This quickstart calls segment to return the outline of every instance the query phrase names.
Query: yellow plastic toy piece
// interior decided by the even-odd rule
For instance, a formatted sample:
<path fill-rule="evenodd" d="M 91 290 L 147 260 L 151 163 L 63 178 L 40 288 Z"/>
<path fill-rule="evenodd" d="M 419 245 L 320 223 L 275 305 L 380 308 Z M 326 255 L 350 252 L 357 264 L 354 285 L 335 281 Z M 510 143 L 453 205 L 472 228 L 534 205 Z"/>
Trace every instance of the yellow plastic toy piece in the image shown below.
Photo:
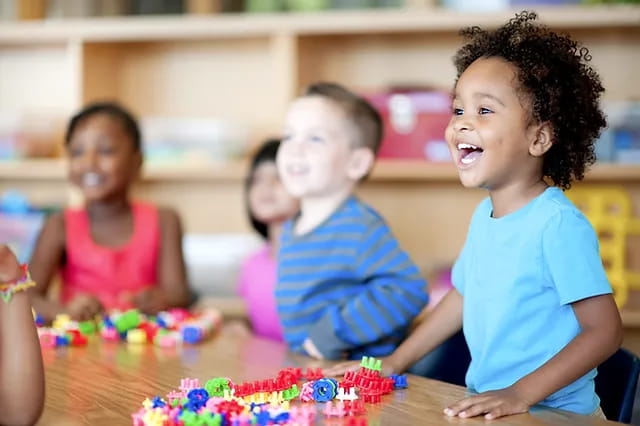
<path fill-rule="evenodd" d="M 618 187 L 603 186 L 572 189 L 566 193 L 568 197 L 585 215 L 591 223 L 598 236 L 600 248 L 600 253 L 606 273 L 614 291 L 614 297 L 619 309 L 627 302 L 629 288 L 640 288 L 640 274 L 627 269 L 627 238 L 631 236 L 640 236 L 640 219 L 632 217 L 632 207 L 630 198 L 625 190 Z"/>
<path fill-rule="evenodd" d="M 67 326 L 69 326 L 70 325 L 72 321 L 70 316 L 66 314 L 58 314 L 52 324 L 52 328 L 60 330 L 65 330 Z"/>
<path fill-rule="evenodd" d="M 132 329 L 127 332 L 127 342 L 133 344 L 142 344 L 147 342 L 147 336 L 144 330 L 140 329 Z"/>
<path fill-rule="evenodd" d="M 155 408 L 157 409 L 150 410 L 145 413 L 143 420 L 145 425 L 154 426 L 162 426 L 168 423 L 168 416 L 162 412 L 161 408 Z"/>

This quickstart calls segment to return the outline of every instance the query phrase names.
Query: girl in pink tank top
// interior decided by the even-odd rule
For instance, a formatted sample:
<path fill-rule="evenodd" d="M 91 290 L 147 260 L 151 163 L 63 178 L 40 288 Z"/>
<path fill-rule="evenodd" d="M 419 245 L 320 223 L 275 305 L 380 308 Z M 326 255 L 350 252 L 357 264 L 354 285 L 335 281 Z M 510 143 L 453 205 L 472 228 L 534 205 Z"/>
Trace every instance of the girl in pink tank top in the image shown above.
<path fill-rule="evenodd" d="M 141 136 L 136 122 L 131 114 L 117 104 L 100 103 L 88 106 L 73 117 L 69 124 L 66 137 L 66 145 L 69 162 L 69 178 L 83 193 L 86 205 L 80 209 L 69 209 L 48 218 L 39 237 L 31 262 L 32 277 L 37 283 L 33 303 L 37 312 L 47 320 L 51 320 L 59 313 L 68 312 L 74 319 L 83 320 L 90 319 L 103 310 L 137 308 L 146 313 L 152 314 L 171 307 L 185 306 L 190 299 L 181 247 L 182 232 L 177 214 L 173 211 L 129 200 L 129 190 L 139 173 L 142 163 Z M 59 300 L 53 300 L 47 295 L 50 282 L 57 272 L 61 273 L 61 288 Z"/>

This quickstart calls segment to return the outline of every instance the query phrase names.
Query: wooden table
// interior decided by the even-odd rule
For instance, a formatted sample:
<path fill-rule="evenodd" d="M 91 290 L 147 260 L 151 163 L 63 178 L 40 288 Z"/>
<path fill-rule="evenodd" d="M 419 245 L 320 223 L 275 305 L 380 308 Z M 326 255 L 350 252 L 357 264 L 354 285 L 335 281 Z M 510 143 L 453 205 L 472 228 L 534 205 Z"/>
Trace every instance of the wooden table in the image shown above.
<path fill-rule="evenodd" d="M 234 381 L 256 380 L 272 377 L 284 366 L 307 366 L 315 361 L 288 353 L 284 345 L 250 336 L 236 336 L 226 330 L 201 345 L 165 349 L 148 345 L 140 346 L 121 343 L 102 343 L 97 338 L 86 347 L 74 348 L 43 349 L 46 377 L 46 399 L 44 412 L 38 424 L 47 426 L 102 425 L 131 425 L 131 413 L 138 410 L 145 398 L 165 394 L 179 385 L 180 379 L 187 377 L 200 379 L 201 383 L 213 377 L 228 377 Z M 448 418 L 442 414 L 443 406 L 465 396 L 465 388 L 415 376 L 408 376 L 409 389 L 395 391 L 384 397 L 381 404 L 367 406 L 368 425 L 430 425 L 453 424 L 486 424 L 483 418 L 468 419 Z M 489 422 L 501 425 L 603 425 L 612 423 L 557 410 L 534 409 L 531 414 L 517 415 Z M 340 425 L 345 421 L 333 419 L 323 424 Z M 318 425 L 323 423 L 323 416 L 319 412 Z"/>

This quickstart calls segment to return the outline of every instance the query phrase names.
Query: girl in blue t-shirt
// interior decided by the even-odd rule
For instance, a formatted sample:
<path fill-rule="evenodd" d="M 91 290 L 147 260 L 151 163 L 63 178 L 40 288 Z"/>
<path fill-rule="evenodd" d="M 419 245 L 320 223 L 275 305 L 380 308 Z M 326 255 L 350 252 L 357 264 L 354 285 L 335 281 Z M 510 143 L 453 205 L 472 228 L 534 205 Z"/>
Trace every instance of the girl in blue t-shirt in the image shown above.
<path fill-rule="evenodd" d="M 462 32 L 469 41 L 457 53 L 454 60 L 458 74 L 454 92 L 452 116 L 445 135 L 464 187 L 485 188 L 490 195 L 475 210 L 463 250 L 452 271 L 454 288 L 398 349 L 383 361 L 384 373 L 401 372 L 463 327 L 472 358 L 466 378 L 467 386 L 476 394 L 451 404 L 443 410 L 447 416 L 471 417 L 483 414 L 487 419 L 526 412 L 534 403 L 604 418 L 594 388 L 595 368 L 617 350 L 622 340 L 621 320 L 599 257 L 597 237 L 590 224 L 562 193 L 573 181 L 582 179 L 586 168 L 595 161 L 594 142 L 606 123 L 597 101 L 604 90 L 598 76 L 588 64 L 591 57 L 587 49 L 535 22 L 536 14 L 524 12 L 493 32 L 473 27 Z M 342 364 L 326 372 L 333 375 L 352 368 L 354 364 Z"/>

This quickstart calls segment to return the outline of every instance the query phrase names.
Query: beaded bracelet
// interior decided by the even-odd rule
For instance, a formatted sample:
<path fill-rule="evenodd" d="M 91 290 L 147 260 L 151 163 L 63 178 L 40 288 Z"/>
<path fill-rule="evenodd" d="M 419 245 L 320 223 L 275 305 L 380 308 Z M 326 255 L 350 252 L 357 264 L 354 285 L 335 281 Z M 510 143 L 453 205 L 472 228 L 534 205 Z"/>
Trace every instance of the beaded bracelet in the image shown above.
<path fill-rule="evenodd" d="M 9 302 L 14 293 L 25 290 L 30 287 L 35 287 L 35 282 L 31 278 L 26 263 L 20 266 L 22 273 L 22 278 L 5 283 L 0 283 L 0 297 L 4 300 L 5 304 Z"/>

